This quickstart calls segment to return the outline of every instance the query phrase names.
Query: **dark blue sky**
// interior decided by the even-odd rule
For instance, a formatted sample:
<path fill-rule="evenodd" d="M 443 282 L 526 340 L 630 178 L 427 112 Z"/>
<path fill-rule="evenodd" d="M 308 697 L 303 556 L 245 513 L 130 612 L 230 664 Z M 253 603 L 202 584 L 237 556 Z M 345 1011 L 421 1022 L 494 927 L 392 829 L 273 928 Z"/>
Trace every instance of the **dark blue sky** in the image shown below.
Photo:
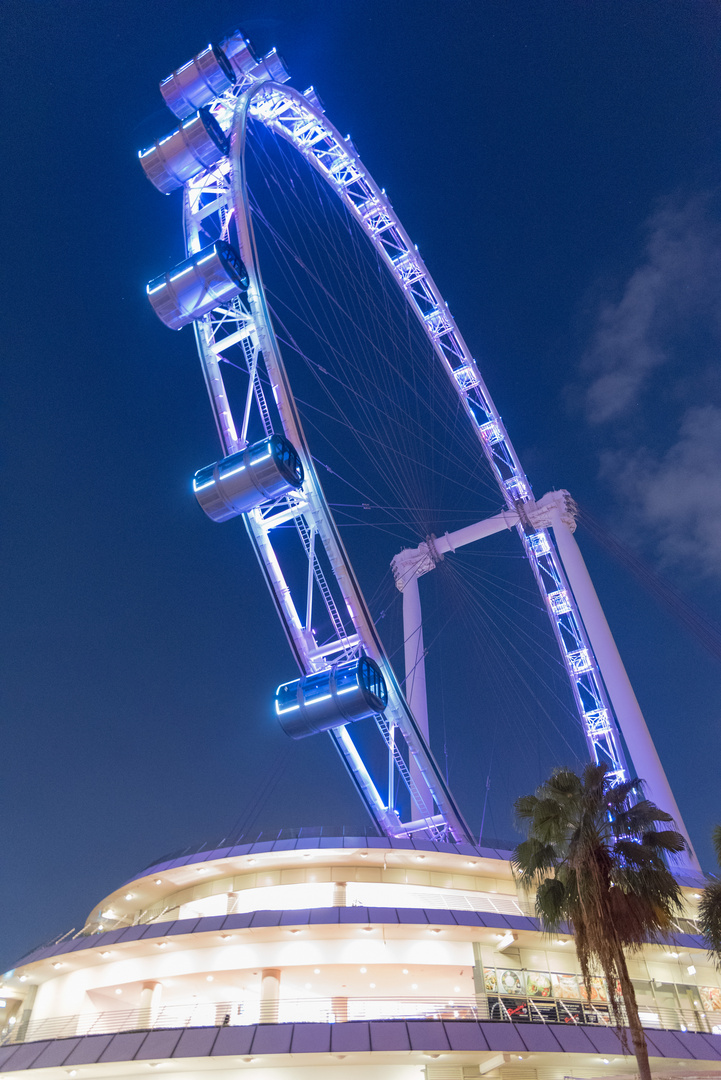
<path fill-rule="evenodd" d="M 329 822 L 364 823 L 363 812 L 327 739 L 291 745 L 269 721 L 270 694 L 291 672 L 289 654 L 241 531 L 211 528 L 188 496 L 188 477 L 218 453 L 191 334 L 166 332 L 145 303 L 144 282 L 182 257 L 179 199 L 160 197 L 143 178 L 135 152 L 174 125 L 157 92 L 157 81 L 212 40 L 241 25 L 262 52 L 277 45 L 299 89 L 315 84 L 334 123 L 350 134 L 424 256 L 481 367 L 537 493 L 562 486 L 713 619 L 717 617 L 721 571 L 721 381 L 719 377 L 721 228 L 718 188 L 721 10 L 711 2 L 516 2 L 397 0 L 151 4 L 7 0 L 2 15 L 7 91 L 4 182 L 3 549 L 3 932 L 0 967 L 46 937 L 81 923 L 97 899 L 156 855 L 246 822 L 256 826 Z M 711 867 L 709 827 L 721 818 L 717 761 L 721 758 L 719 664 L 606 553 L 580 531 L 578 535 L 685 819 L 705 866 Z M 475 780 L 459 764 L 458 795 L 477 828 L 487 766 Z M 468 757 L 467 731 L 451 717 L 447 727 L 450 767 Z M 498 766 L 497 789 L 514 789 L 513 758 Z M 512 832 L 497 803 L 495 826 L 500 837 Z"/>

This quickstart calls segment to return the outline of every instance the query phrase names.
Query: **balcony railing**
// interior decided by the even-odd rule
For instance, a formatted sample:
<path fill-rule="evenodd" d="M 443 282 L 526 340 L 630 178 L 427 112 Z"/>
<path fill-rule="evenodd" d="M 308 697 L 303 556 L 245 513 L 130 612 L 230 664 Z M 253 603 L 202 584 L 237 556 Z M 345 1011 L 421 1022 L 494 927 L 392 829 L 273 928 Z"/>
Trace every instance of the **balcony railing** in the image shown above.
<path fill-rule="evenodd" d="M 362 998 L 334 996 L 323 998 L 282 999 L 262 1002 L 258 1000 L 203 1002 L 163 1006 L 157 1010 L 146 1007 L 62 1016 L 21 1023 L 4 1031 L 2 1045 L 93 1034 L 113 1034 L 126 1031 L 246 1025 L 262 1023 L 338 1023 L 361 1020 L 478 1020 L 502 1023 L 547 1023 L 613 1025 L 607 1007 L 580 1003 L 501 998 L 492 996 L 441 998 L 415 997 L 384 997 Z M 721 1033 L 721 1013 L 703 1013 L 679 1008 L 640 1010 L 644 1028 Z"/>

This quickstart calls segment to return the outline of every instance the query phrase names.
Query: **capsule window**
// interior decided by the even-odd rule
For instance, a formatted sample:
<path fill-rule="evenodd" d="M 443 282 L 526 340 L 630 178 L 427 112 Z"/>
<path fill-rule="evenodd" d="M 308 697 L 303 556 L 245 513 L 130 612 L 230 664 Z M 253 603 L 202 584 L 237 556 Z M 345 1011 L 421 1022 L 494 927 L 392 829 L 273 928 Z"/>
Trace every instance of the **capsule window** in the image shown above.
<path fill-rule="evenodd" d="M 387 702 L 387 690 L 385 682 L 377 666 L 364 657 L 361 661 L 359 667 L 359 673 L 362 685 L 370 694 L 383 703 L 384 708 Z"/>

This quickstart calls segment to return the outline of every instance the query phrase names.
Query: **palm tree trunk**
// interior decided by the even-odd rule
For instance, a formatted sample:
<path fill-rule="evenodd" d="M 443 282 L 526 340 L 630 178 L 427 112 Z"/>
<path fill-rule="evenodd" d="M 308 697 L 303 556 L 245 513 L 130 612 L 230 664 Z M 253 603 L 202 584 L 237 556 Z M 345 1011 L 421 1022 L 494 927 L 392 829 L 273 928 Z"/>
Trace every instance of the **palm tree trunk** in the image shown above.
<path fill-rule="evenodd" d="M 628 1018 L 635 1055 L 641 1080 L 652 1080 L 645 1037 L 639 1016 L 634 989 L 628 971 L 623 950 L 619 945 L 616 961 L 624 1004 Z"/>

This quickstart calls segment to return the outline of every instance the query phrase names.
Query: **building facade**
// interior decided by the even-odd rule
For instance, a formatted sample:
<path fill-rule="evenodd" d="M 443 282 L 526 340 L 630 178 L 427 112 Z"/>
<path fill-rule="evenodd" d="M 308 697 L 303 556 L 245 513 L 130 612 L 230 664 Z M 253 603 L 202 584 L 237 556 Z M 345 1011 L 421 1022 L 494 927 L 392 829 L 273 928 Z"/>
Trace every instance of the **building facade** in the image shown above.
<path fill-rule="evenodd" d="M 274 1078 L 348 1075 L 357 1078 L 460 1080 L 481 1076 L 537 1080 L 633 1074 L 635 1065 L 611 1024 L 603 979 L 596 979 L 591 1000 L 586 999 L 571 937 L 547 938 L 515 887 L 506 851 L 377 837 L 325 835 L 323 830 L 300 830 L 293 834 L 182 854 L 152 865 L 97 904 L 80 934 L 34 951 L 3 977 L 0 1076 L 49 1078 L 163 1075 L 181 1080 L 212 1071 L 235 1075 L 246 1069 L 265 1070 Z M 648 946 L 630 962 L 655 1075 L 721 1075 L 721 983 L 696 932 L 694 914 L 701 883 L 688 877 L 683 885 L 689 911 L 671 940 Z"/>

